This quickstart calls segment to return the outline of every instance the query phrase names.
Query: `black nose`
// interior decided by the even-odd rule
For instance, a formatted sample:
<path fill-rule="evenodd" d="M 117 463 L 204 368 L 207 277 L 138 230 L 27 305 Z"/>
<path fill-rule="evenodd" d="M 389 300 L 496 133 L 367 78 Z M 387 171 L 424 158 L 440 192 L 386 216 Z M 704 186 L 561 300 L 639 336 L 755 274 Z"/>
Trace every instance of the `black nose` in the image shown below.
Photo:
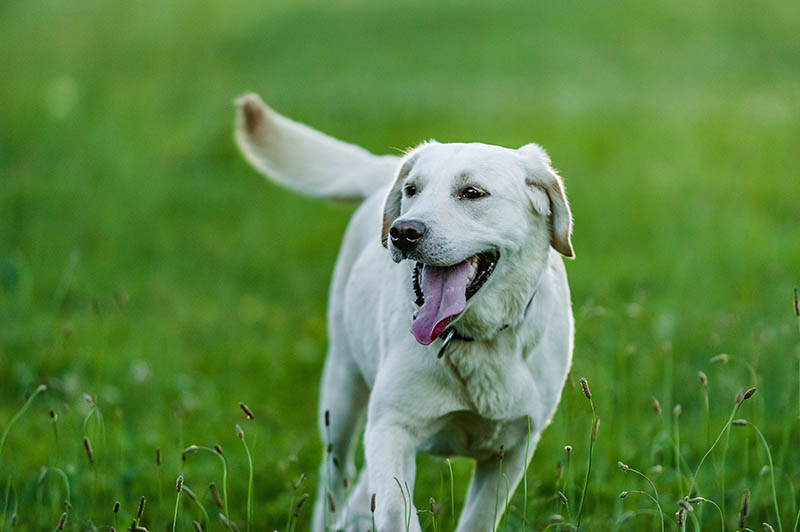
<path fill-rule="evenodd" d="M 406 252 L 413 248 L 424 235 L 426 231 L 425 224 L 417 220 L 401 220 L 392 224 L 389 232 L 393 245 L 402 251 Z"/>

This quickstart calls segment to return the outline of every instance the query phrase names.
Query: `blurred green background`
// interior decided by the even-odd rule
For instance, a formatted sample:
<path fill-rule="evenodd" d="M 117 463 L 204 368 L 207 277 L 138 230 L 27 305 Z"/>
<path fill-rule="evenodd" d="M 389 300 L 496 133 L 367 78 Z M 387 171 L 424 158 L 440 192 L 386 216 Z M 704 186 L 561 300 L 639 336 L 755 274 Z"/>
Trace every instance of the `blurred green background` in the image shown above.
<path fill-rule="evenodd" d="M 279 112 L 381 154 L 424 141 L 481 141 L 515 147 L 534 140 L 545 147 L 565 180 L 574 215 L 577 259 L 568 263 L 577 327 L 574 372 L 551 428 L 546 431 L 529 471 L 528 530 L 542 530 L 555 513 L 573 522 L 586 468 L 591 417 L 576 378 L 589 378 L 601 420 L 583 521 L 586 530 L 656 530 L 659 526 L 645 497 L 617 498 L 620 489 L 646 489 L 642 480 L 617 470 L 617 459 L 654 476 L 670 521 L 702 455 L 725 422 L 738 389 L 760 387 L 739 414 L 760 426 L 772 448 L 783 524 L 791 530 L 797 506 L 794 484 L 800 482 L 797 332 L 790 294 L 800 279 L 800 158 L 800 13 L 795 2 L 545 2 L 185 1 L 27 0 L 0 3 L 0 126 L 0 427 L 4 427 L 40 382 L 49 386 L 11 430 L 0 454 L 1 531 L 16 512 L 19 530 L 53 529 L 63 509 L 64 489 L 56 474 L 40 479 L 40 466 L 60 467 L 72 485 L 68 531 L 112 524 L 114 501 L 122 501 L 119 530 L 128 524 L 141 494 L 149 499 L 142 524 L 153 530 L 171 529 L 175 478 L 181 470 L 213 516 L 208 482 L 222 483 L 218 460 L 198 453 L 182 464 L 179 451 L 189 444 L 221 444 L 230 460 L 230 517 L 244 526 L 248 468 L 233 423 L 242 423 L 255 458 L 255 530 L 284 529 L 296 478 L 309 475 L 298 493 L 313 492 L 321 446 L 316 431 L 317 386 L 325 349 L 325 304 L 329 276 L 352 207 L 303 198 L 268 183 L 247 166 L 232 142 L 233 97 L 255 90 Z M 765 455 L 751 429 L 733 430 L 725 463 L 717 449 L 699 479 L 699 493 L 724 505 L 729 526 L 735 527 L 743 490 L 752 489 L 751 529 L 766 519 L 776 526 Z M 441 526 L 452 530 L 444 462 L 421 457 L 417 502 L 423 508 L 431 495 L 443 503 Z M 457 508 L 469 476 L 470 462 L 455 461 Z M 520 530 L 521 489 L 512 500 L 506 530 Z M 195 505 L 183 504 L 178 526 L 185 530 L 200 516 Z M 576 448 L 568 477 L 557 478 L 566 443 Z M 696 512 L 703 529 L 720 525 L 707 504 Z M 710 419 L 706 415 L 699 370 L 709 375 Z M 95 464 L 88 464 L 81 442 L 85 435 L 94 443 Z M 237 402 L 249 403 L 257 418 L 246 423 Z M 307 528 L 311 503 L 301 513 L 299 529 Z M 652 396 L 664 407 L 660 416 L 650 409 Z M 721 352 L 731 355 L 727 363 L 709 361 Z M 568 495 L 569 508 L 558 502 L 557 489 Z M 59 414 L 55 435 L 49 411 Z"/>

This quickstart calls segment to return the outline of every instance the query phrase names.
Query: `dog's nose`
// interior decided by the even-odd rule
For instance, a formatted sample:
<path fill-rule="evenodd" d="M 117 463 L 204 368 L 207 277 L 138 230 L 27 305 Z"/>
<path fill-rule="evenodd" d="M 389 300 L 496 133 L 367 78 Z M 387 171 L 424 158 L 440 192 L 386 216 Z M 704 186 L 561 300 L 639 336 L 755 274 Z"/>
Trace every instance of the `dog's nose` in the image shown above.
<path fill-rule="evenodd" d="M 392 243 L 400 250 L 406 252 L 413 248 L 424 235 L 426 231 L 426 227 L 424 223 L 418 220 L 400 220 L 393 223 L 389 231 Z"/>

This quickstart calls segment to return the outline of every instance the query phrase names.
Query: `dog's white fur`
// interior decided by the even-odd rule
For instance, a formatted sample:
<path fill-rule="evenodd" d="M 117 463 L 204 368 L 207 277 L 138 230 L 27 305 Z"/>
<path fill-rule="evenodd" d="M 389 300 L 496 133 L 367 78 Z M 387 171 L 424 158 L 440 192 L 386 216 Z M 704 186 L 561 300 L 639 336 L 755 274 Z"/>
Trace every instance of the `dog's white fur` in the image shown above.
<path fill-rule="evenodd" d="M 476 465 L 457 531 L 493 531 L 499 454 L 504 449 L 503 468 L 513 494 L 541 434 L 556 409 L 572 358 L 573 324 L 569 290 L 561 254 L 572 257 L 570 212 L 561 181 L 543 149 L 533 143 L 516 150 L 489 145 L 424 143 L 402 158 L 374 155 L 277 114 L 253 94 L 240 98 L 235 137 L 246 158 L 258 169 L 283 185 L 316 197 L 365 198 L 349 224 L 333 275 L 328 312 L 329 351 L 325 365 L 320 400 L 320 429 L 323 441 L 331 440 L 332 452 L 323 456 L 312 530 L 365 530 L 371 526 L 370 497 L 375 494 L 375 524 L 380 532 L 406 530 L 404 501 L 399 484 L 414 490 L 416 453 L 421 452 L 474 457 Z M 416 342 L 409 330 L 416 308 L 411 279 L 414 261 L 448 266 L 489 248 L 501 254 L 494 272 L 451 325 L 471 341 L 452 341 L 442 359 L 437 359 L 441 338 L 426 347 Z M 385 237 L 390 225 L 398 219 L 421 219 L 429 230 L 408 259 Z M 357 477 L 352 456 L 366 412 L 365 465 L 345 502 L 345 482 Z M 477 186 L 491 194 L 479 200 L 460 200 L 456 190 L 466 185 Z M 421 531 L 415 508 L 410 509 L 411 531 Z M 403 194 L 404 185 L 413 182 L 419 192 L 412 197 Z M 328 508 L 328 490 L 336 503 L 335 513 Z M 497 521 L 505 510 L 502 493 Z M 324 425 L 327 410 L 331 425 Z"/>

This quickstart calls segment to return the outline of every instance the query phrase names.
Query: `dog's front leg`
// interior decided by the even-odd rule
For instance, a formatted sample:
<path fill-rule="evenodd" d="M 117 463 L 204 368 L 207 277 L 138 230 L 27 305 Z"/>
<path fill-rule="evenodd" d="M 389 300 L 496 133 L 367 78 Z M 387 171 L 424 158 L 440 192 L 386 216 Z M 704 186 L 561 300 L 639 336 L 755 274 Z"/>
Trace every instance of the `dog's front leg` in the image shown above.
<path fill-rule="evenodd" d="M 504 451 L 502 462 L 502 472 L 499 453 L 491 459 L 483 460 L 476 463 L 474 471 L 463 510 L 458 523 L 457 532 L 493 532 L 496 528 L 506 509 L 505 502 L 510 499 L 522 477 L 527 464 L 525 457 L 526 442 L 524 441 L 519 445 Z M 529 463 L 540 434 L 531 434 L 530 444 L 528 448 L 527 458 Z M 503 474 L 508 478 L 509 495 L 506 498 L 506 485 Z"/>
<path fill-rule="evenodd" d="M 412 532 L 422 531 L 412 501 L 416 468 L 415 461 L 418 441 L 406 428 L 395 422 L 387 419 L 374 420 L 369 418 L 365 433 L 365 453 L 370 491 L 375 494 L 375 520 L 377 532 L 398 532 L 408 530 Z"/>

